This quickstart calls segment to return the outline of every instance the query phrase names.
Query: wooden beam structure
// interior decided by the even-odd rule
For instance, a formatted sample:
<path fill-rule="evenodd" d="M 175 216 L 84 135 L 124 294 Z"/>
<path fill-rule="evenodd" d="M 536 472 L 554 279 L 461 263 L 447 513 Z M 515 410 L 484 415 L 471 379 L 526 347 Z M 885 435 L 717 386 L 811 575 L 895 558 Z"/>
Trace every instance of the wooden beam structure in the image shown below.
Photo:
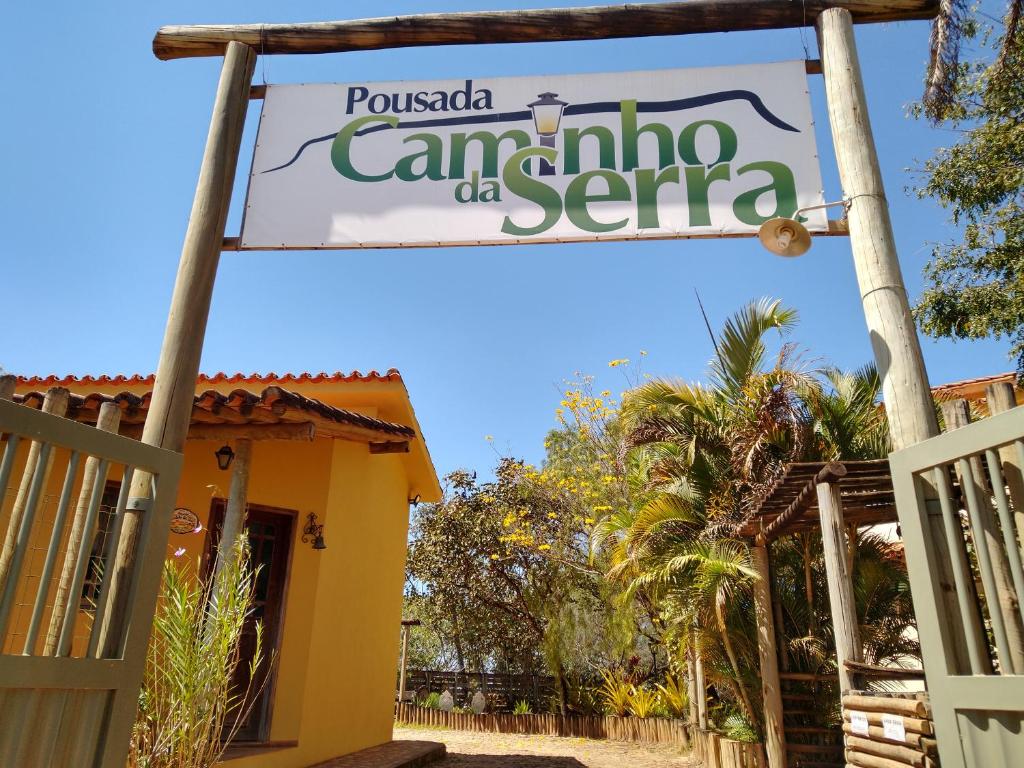
<path fill-rule="evenodd" d="M 243 424 L 225 424 L 203 423 L 190 425 L 187 440 L 201 440 L 232 441 L 243 439 L 254 441 L 281 440 L 290 441 L 312 441 L 316 436 L 316 426 L 311 422 L 291 423 Z M 141 437 L 142 425 L 133 425 L 122 430 L 121 434 L 135 438 Z"/>
<path fill-rule="evenodd" d="M 764 714 L 765 749 L 769 768 L 787 768 L 787 751 L 783 717 L 783 705 L 771 590 L 771 579 L 768 550 L 764 544 L 751 547 L 752 562 L 758 577 L 753 586 L 757 634 L 757 640 L 762 686 L 762 698 Z"/>
<path fill-rule="evenodd" d="M 160 60 L 223 55 L 228 42 L 242 42 L 262 54 L 317 54 L 427 46 L 570 41 L 777 29 L 812 26 L 822 12 L 833 7 L 848 10 L 856 24 L 933 18 L 937 12 L 938 0 L 803 0 L 691 0 L 684 2 L 629 4 L 567 8 L 422 14 L 315 23 L 163 26 L 153 40 L 153 52 Z"/>
<path fill-rule="evenodd" d="M 852 574 L 848 567 L 846 529 L 843 513 L 843 502 L 839 486 L 832 482 L 817 483 L 816 489 L 831 613 L 841 693 L 856 689 L 855 674 L 846 662 L 863 662 L 863 649 L 860 637 L 854 594 Z"/>
<path fill-rule="evenodd" d="M 221 527 L 221 533 L 217 551 L 215 569 L 215 579 L 220 579 L 226 565 L 233 556 L 235 541 L 245 530 L 246 516 L 248 501 L 248 491 L 253 445 L 250 439 L 240 439 L 235 442 L 235 456 L 232 465 L 232 473 L 228 498 Z"/>

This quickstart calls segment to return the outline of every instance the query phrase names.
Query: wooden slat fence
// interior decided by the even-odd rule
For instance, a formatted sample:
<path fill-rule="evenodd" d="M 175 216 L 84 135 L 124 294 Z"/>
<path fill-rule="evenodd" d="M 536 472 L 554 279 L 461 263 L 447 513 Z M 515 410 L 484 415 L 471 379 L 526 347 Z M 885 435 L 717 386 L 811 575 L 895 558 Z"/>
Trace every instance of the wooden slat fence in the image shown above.
<path fill-rule="evenodd" d="M 727 739 L 714 732 L 697 729 L 692 732 L 692 756 L 698 759 L 707 768 L 766 768 L 766 760 L 763 747 L 760 743 L 741 742 Z"/>
<path fill-rule="evenodd" d="M 398 704 L 395 717 L 399 723 L 415 726 L 442 727 L 465 731 L 560 736 L 651 743 L 677 744 L 684 748 L 690 747 L 688 727 L 683 720 L 660 718 L 627 718 L 608 716 L 564 716 L 552 714 L 515 715 L 506 713 L 482 714 L 481 715 L 450 712 L 408 704 Z M 746 764 L 737 764 L 734 768 L 747 768 Z"/>
<path fill-rule="evenodd" d="M 474 691 L 481 690 L 489 699 L 493 708 L 500 712 L 511 711 L 516 702 L 524 700 L 529 702 L 534 711 L 548 709 L 547 704 L 556 693 L 555 679 L 549 676 L 530 674 L 463 672 L 413 669 L 406 672 L 406 691 L 415 695 L 417 701 L 421 701 L 430 692 L 442 693 L 446 690 L 451 692 L 457 705 L 468 705 Z"/>

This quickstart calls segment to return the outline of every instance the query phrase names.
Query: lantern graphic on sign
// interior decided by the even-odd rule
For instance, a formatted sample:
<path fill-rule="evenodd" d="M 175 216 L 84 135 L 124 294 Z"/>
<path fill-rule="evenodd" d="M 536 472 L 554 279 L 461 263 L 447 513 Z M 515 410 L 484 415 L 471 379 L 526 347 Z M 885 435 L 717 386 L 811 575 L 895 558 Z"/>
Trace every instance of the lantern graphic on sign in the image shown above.
<path fill-rule="evenodd" d="M 554 148 L 560 120 L 567 102 L 562 101 L 557 98 L 557 94 L 550 92 L 546 92 L 539 95 L 537 100 L 527 105 L 532 111 L 536 131 L 540 138 L 540 146 Z M 555 168 L 547 161 L 541 158 L 539 174 L 547 176 L 555 174 Z"/>

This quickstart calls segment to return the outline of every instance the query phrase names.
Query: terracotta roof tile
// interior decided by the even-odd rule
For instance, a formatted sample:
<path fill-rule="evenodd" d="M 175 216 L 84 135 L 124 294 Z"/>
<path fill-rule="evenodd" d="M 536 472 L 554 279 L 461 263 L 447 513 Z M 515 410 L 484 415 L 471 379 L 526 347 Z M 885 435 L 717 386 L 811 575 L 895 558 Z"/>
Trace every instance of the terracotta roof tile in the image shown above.
<path fill-rule="evenodd" d="M 195 395 L 192 423 L 234 423 L 251 420 L 256 423 L 291 423 L 311 421 L 317 424 L 317 434 L 359 436 L 370 441 L 391 438 L 414 439 L 417 432 L 411 427 L 371 417 L 345 409 L 339 408 L 275 385 L 256 392 L 238 388 L 226 394 L 209 389 Z M 139 395 L 128 392 L 113 394 L 95 393 L 82 394 L 72 392 L 69 401 L 68 418 L 93 424 L 102 403 L 116 403 L 122 412 L 122 424 L 142 424 L 152 398 L 152 391 Z M 14 400 L 35 408 L 41 407 L 45 394 L 41 390 L 14 396 Z"/>
<path fill-rule="evenodd" d="M 1016 382 L 1016 374 L 1012 372 L 996 374 L 937 385 L 932 387 L 932 393 L 942 393 L 980 386 L 1004 381 L 1014 383 Z"/>
<path fill-rule="evenodd" d="M 397 369 L 392 368 L 383 373 L 373 370 L 364 374 L 357 370 L 346 373 L 342 371 L 313 373 L 309 372 L 277 374 L 273 372 L 263 374 L 255 372 L 249 374 L 238 372 L 231 374 L 224 372 L 198 375 L 198 383 L 282 384 L 305 382 L 313 383 L 336 382 L 370 382 L 401 381 L 401 375 Z M 109 375 L 61 375 L 52 374 L 47 376 L 18 376 L 18 383 L 22 385 L 39 386 L 64 386 L 105 384 L 152 385 L 155 379 L 155 374 Z"/>

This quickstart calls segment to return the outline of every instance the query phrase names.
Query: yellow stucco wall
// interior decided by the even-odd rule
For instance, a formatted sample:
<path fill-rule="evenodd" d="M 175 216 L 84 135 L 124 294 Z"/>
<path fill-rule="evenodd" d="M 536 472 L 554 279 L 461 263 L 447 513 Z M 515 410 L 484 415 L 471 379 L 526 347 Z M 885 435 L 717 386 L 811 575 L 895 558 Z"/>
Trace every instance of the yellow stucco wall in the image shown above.
<path fill-rule="evenodd" d="M 298 768 L 390 740 L 408 523 L 408 498 L 414 483 L 408 454 L 370 455 L 366 444 L 319 438 L 313 441 L 254 441 L 249 487 L 249 503 L 294 511 L 293 536 L 269 737 L 272 742 L 298 742 L 298 746 L 232 760 L 225 764 L 234 768 Z M 197 564 L 204 551 L 211 501 L 228 495 L 231 472 L 217 469 L 214 453 L 222 441 L 188 441 L 176 505 L 189 508 L 199 516 L 205 530 L 198 534 L 169 534 L 168 555 L 184 547 L 182 558 Z M 312 512 L 323 522 L 327 549 L 319 552 L 299 540 L 308 513 Z M 51 497 L 56 498 L 64 474 L 55 471 L 49 482 Z M 372 416 L 377 410 L 366 396 L 358 410 Z M 305 394 L 327 400 L 316 388 L 305 388 Z M 389 406 L 386 417 L 399 421 L 397 409 Z M 49 531 L 38 531 L 40 549 Z"/>

